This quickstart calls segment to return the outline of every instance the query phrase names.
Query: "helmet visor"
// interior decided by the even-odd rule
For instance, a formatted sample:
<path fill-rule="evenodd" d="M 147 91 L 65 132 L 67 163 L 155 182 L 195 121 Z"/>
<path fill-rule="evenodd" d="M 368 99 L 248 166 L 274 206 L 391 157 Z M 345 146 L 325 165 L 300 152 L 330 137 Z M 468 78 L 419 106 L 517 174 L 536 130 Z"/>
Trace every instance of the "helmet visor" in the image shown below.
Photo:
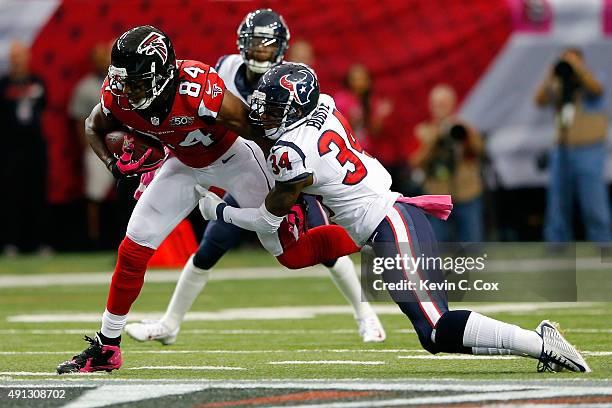
<path fill-rule="evenodd" d="M 143 105 L 148 99 L 152 97 L 155 84 L 154 72 L 150 72 L 138 75 L 132 75 L 128 76 L 124 68 L 118 68 L 111 65 L 108 73 L 110 89 L 112 94 L 120 98 L 126 98 L 130 106 L 136 109 Z"/>
<path fill-rule="evenodd" d="M 265 94 L 259 91 L 255 91 L 251 97 L 249 119 L 255 125 L 260 126 L 264 129 L 265 133 L 268 138 L 278 138 L 287 121 L 288 116 L 291 116 L 295 109 L 292 107 L 290 102 L 279 102 L 267 101 Z"/>
<path fill-rule="evenodd" d="M 263 73 L 273 66 L 282 61 L 284 50 L 283 42 L 280 38 L 272 36 L 257 36 L 250 34 L 242 34 L 239 39 L 239 47 L 244 60 L 256 73 Z"/>

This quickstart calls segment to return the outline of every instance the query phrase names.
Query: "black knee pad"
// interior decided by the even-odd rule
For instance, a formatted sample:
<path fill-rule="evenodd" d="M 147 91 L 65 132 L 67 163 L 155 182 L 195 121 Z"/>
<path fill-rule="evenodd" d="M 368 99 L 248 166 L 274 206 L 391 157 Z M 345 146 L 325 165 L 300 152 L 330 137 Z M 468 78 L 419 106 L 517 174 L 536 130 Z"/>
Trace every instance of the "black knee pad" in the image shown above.
<path fill-rule="evenodd" d="M 457 310 L 444 313 L 438 321 L 436 327 L 435 344 L 439 351 L 453 353 L 462 353 L 471 354 L 471 348 L 463 346 L 463 338 L 466 324 L 471 311 L 465 310 Z"/>
<path fill-rule="evenodd" d="M 445 350 L 441 350 L 436 343 L 434 343 L 431 339 L 431 332 L 427 337 L 423 336 L 423 337 L 419 336 L 419 340 L 422 347 L 427 351 L 432 354 L 436 354 Z"/>
<path fill-rule="evenodd" d="M 433 329 L 431 325 L 418 307 L 416 302 L 397 302 L 398 305 L 404 314 L 410 318 L 417 335 L 420 343 L 423 348 L 430 353 L 435 354 L 441 351 L 436 343 L 432 342 L 431 335 Z"/>

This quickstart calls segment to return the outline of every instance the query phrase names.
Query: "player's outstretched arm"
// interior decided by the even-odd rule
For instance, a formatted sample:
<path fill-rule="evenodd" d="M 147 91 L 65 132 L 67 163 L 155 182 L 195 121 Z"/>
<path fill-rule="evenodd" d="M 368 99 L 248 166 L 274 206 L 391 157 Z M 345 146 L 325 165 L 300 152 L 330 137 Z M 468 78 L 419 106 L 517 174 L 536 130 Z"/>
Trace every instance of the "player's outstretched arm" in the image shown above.
<path fill-rule="evenodd" d="M 263 133 L 262 129 L 252 125 L 249 120 L 249 110 L 248 106 L 228 90 L 226 90 L 223 99 L 221 107 L 217 117 L 217 121 L 230 130 L 239 135 L 248 139 L 257 141 L 258 139 L 262 139 Z"/>
<path fill-rule="evenodd" d="M 107 117 L 102 111 L 101 104 L 97 104 L 93 109 L 90 115 L 85 121 L 85 136 L 95 153 L 104 163 L 108 167 L 114 160 L 113 156 L 106 146 L 104 139 L 105 135 L 111 131 L 118 130 L 122 128 L 121 124 L 109 114 Z"/>
<path fill-rule="evenodd" d="M 275 186 L 266 198 L 265 202 L 258 208 L 242 208 L 230 207 L 222 200 L 212 193 L 208 192 L 203 192 L 204 196 L 200 203 L 200 209 L 205 219 L 217 219 L 233 224 L 242 228 L 260 233 L 273 233 L 278 229 L 285 215 L 288 214 L 291 208 L 298 200 L 298 198 L 303 189 L 313 183 L 312 175 L 308 174 L 307 176 L 297 181 L 285 182 L 276 182 Z"/>

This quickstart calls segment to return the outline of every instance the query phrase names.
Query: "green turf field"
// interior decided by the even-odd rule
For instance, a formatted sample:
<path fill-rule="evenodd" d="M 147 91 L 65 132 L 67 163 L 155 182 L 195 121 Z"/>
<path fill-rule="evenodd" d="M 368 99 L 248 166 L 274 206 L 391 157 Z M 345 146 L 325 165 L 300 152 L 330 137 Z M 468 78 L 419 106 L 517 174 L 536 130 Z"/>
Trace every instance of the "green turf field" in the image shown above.
<path fill-rule="evenodd" d="M 230 279 L 236 270 L 216 269 L 203 294 L 194 304 L 192 319 L 184 323 L 176 345 L 163 346 L 156 342 L 138 343 L 127 337 L 123 340 L 124 367 L 119 371 L 88 376 L 70 375 L 65 381 L 83 379 L 172 380 L 314 380 L 359 379 L 366 381 L 401 379 L 519 380 L 612 379 L 612 303 L 506 304 L 469 304 L 492 317 L 533 329 L 544 318 L 559 322 L 570 341 L 584 351 L 593 372 L 588 374 L 562 373 L 536 373 L 536 360 L 513 357 L 476 359 L 458 359 L 450 355 L 431 356 L 422 351 L 409 322 L 392 304 L 376 304 L 389 338 L 382 344 L 363 344 L 358 336 L 355 323 L 344 300 L 322 268 L 299 273 L 266 277 L 261 272 L 278 268 L 273 259 L 260 252 L 241 251 L 227 258 L 221 266 L 228 268 L 245 268 L 253 264 L 252 277 L 241 273 Z M 42 260 L 36 258 L 0 259 L 0 381 L 19 381 L 57 379 L 53 373 L 57 364 L 87 346 L 81 339 L 84 334 L 92 335 L 99 327 L 99 316 L 104 309 L 108 285 L 102 282 L 93 284 L 80 281 L 87 276 L 110 277 L 113 261 L 113 254 L 86 255 L 75 254 Z M 137 318 L 143 315 L 161 316 L 173 290 L 173 272 L 155 272 L 168 275 L 167 282 L 147 282 L 131 313 Z M 76 273 L 73 283 L 56 284 L 53 280 L 65 273 Z M 17 285 L 25 279 L 51 277 L 51 281 L 32 285 Z M 231 398 L 252 398 L 251 393 Z"/>

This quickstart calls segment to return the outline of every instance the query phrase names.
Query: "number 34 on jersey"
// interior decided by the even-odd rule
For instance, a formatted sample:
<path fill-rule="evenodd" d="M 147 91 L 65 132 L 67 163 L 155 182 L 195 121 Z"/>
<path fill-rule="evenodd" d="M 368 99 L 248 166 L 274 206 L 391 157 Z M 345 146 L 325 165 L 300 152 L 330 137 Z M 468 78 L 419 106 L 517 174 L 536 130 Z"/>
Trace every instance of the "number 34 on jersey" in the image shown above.
<path fill-rule="evenodd" d="M 301 147 L 296 143 L 281 139 L 274 145 L 268 158 L 268 166 L 275 179 L 286 182 L 305 177 L 314 172 L 306 167 L 307 156 L 304 151 L 315 154 L 320 158 L 330 158 L 335 165 L 336 170 L 342 175 L 341 183 L 348 186 L 360 183 L 368 174 L 367 168 L 360 156 L 371 157 L 362 147 L 354 135 L 347 121 L 337 110 L 333 109 L 333 115 L 341 126 L 325 130 L 321 133 L 316 135 L 308 135 L 317 139 L 316 152 L 305 149 L 303 142 Z"/>

